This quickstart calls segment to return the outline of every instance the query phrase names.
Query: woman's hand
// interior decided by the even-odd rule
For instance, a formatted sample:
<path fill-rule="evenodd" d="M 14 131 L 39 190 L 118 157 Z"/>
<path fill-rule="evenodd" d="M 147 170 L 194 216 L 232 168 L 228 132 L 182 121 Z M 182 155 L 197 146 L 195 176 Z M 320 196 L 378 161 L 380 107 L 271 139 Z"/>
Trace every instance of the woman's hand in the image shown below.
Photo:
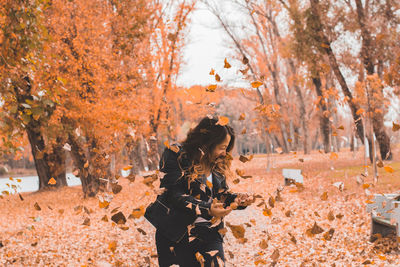
<path fill-rule="evenodd" d="M 209 213 L 210 215 L 216 217 L 221 218 L 227 215 L 232 211 L 231 207 L 224 208 L 224 203 L 221 203 L 214 201 L 213 202 L 211 205 L 211 209 L 210 207 Z"/>
<path fill-rule="evenodd" d="M 248 206 L 255 202 L 255 199 L 253 195 L 249 195 L 248 193 L 237 193 L 237 197 L 235 198 L 235 202 L 240 206 Z"/>

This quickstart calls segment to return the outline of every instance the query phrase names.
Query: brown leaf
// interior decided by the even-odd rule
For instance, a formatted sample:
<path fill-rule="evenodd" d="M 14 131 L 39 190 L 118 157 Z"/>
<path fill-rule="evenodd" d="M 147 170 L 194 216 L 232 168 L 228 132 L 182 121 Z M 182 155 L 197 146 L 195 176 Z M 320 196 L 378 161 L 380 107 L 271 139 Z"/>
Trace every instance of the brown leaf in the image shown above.
<path fill-rule="evenodd" d="M 280 255 L 279 250 L 280 249 L 275 249 L 271 256 L 271 258 L 273 262 L 277 262 L 279 258 Z"/>
<path fill-rule="evenodd" d="M 34 206 L 36 210 L 40 211 L 41 209 L 41 208 L 37 202 L 35 202 Z"/>
<path fill-rule="evenodd" d="M 316 222 L 315 222 L 312 228 L 310 228 L 306 230 L 306 234 L 311 237 L 315 236 L 314 235 L 322 233 L 324 230 L 319 226 L 318 226 Z"/>
<path fill-rule="evenodd" d="M 137 228 L 137 231 L 144 235 L 148 235 L 147 234 L 143 229 L 139 228 Z"/>
<path fill-rule="evenodd" d="M 328 193 L 326 192 L 324 192 L 320 197 L 321 200 L 326 201 L 328 198 Z"/>
<path fill-rule="evenodd" d="M 297 240 L 296 240 L 295 236 L 290 233 L 288 233 L 291 237 L 290 241 L 291 240 L 294 244 L 297 244 Z"/>
<path fill-rule="evenodd" d="M 330 230 L 324 233 L 323 238 L 328 241 L 330 241 L 332 238 L 335 231 L 334 227 L 333 229 L 332 227 Z"/>
<path fill-rule="evenodd" d="M 333 221 L 335 218 L 334 213 L 331 211 L 329 211 L 328 215 L 328 219 L 329 221 Z"/>
<path fill-rule="evenodd" d="M 218 82 L 222 81 L 221 80 L 220 76 L 217 74 L 215 74 L 215 80 Z"/>
<path fill-rule="evenodd" d="M 245 56 L 243 56 L 242 63 L 245 65 L 247 65 L 249 62 L 248 58 Z"/>
<path fill-rule="evenodd" d="M 396 124 L 394 121 L 393 124 L 392 131 L 395 132 L 399 130 L 400 130 L 400 124 Z"/>
<path fill-rule="evenodd" d="M 90 226 L 90 218 L 85 218 L 83 223 L 81 224 L 83 225 Z"/>
<path fill-rule="evenodd" d="M 245 157 L 247 156 L 241 155 L 240 154 L 239 160 L 244 163 L 245 163 L 252 160 L 253 156 L 254 155 L 249 156 L 249 158 Z"/>
<path fill-rule="evenodd" d="M 240 238 L 244 238 L 245 232 L 245 228 L 241 225 L 233 225 L 228 222 L 227 221 L 227 225 L 231 230 L 231 231 L 235 238 L 240 239 Z"/>
<path fill-rule="evenodd" d="M 274 208 L 275 204 L 275 200 L 271 195 L 268 201 L 270 207 L 273 208 Z"/>
<path fill-rule="evenodd" d="M 114 194 L 119 194 L 117 193 L 121 192 L 122 188 L 122 186 L 118 184 L 114 183 L 111 183 L 112 191 Z"/>
<path fill-rule="evenodd" d="M 259 244 L 259 247 L 262 249 L 267 249 L 268 247 L 268 242 L 264 239 L 262 239 Z"/>
<path fill-rule="evenodd" d="M 119 212 L 115 214 L 111 217 L 111 220 L 115 222 L 117 224 L 124 224 L 126 223 L 126 219 L 123 213 L 121 212 Z"/>
<path fill-rule="evenodd" d="M 101 220 L 107 222 L 108 222 L 108 218 L 107 215 L 104 215 Z"/>

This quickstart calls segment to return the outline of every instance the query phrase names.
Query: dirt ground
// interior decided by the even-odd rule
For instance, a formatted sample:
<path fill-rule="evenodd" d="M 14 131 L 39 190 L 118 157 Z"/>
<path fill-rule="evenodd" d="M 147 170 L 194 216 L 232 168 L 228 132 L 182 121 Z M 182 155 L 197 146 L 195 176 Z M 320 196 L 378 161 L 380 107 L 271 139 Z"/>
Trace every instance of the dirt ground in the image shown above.
<path fill-rule="evenodd" d="M 232 170 L 238 169 L 253 177 L 228 182 L 233 192 L 249 192 L 261 197 L 251 206 L 244 210 L 234 211 L 223 219 L 234 227 L 228 227 L 224 240 L 224 247 L 227 260 L 226 266 L 307 266 L 400 266 L 400 253 L 395 249 L 389 249 L 394 243 L 389 239 L 382 244 L 370 243 L 370 216 L 366 211 L 366 202 L 376 193 L 386 193 L 400 190 L 400 165 L 396 160 L 384 163 L 388 168 L 378 168 L 379 180 L 374 186 L 371 167 L 367 167 L 369 174 L 366 178 L 360 174 L 364 172 L 362 151 L 354 153 L 346 151 L 335 154 L 322 154 L 317 151 L 309 155 L 295 154 L 275 155 L 269 159 L 264 155 L 257 155 L 251 161 L 243 163 L 235 159 Z M 6 266 L 157 266 L 157 255 L 154 238 L 155 229 L 142 215 L 144 209 L 155 197 L 159 182 L 153 182 L 154 189 L 143 183 L 143 177 L 137 176 L 134 182 L 121 178 L 122 191 L 114 196 L 107 209 L 100 208 L 99 198 L 83 199 L 80 187 L 65 188 L 54 191 L 27 193 L 0 198 L 0 264 Z M 283 186 L 282 168 L 302 168 L 305 186 Z M 111 215 L 121 211 L 127 219 L 125 225 L 117 225 L 111 221 Z M 238 238 L 238 229 L 244 230 L 244 238 Z M 281 201 L 275 197 L 277 189 L 281 190 Z M 399 151 L 394 150 L 394 158 L 399 158 Z M 343 182 L 343 187 L 334 186 L 339 182 Z"/>

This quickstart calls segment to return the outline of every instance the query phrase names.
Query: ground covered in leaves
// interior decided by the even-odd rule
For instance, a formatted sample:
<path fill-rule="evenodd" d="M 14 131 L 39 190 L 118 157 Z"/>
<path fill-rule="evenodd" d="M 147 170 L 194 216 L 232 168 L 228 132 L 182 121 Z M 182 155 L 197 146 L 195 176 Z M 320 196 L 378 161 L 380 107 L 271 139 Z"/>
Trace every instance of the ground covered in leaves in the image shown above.
<path fill-rule="evenodd" d="M 227 261 L 225 266 L 357 266 L 369 265 L 378 266 L 400 266 L 400 255 L 392 240 L 381 240 L 374 243 L 369 242 L 370 232 L 370 217 L 366 210 L 366 203 L 374 193 L 387 193 L 399 190 L 399 166 L 394 162 L 384 163 L 388 168 L 379 168 L 380 178 L 378 185 L 373 185 L 371 175 L 363 177 L 362 151 L 355 153 L 324 154 L 315 152 L 310 155 L 275 155 L 270 160 L 270 172 L 266 170 L 267 156 L 257 156 L 245 163 L 235 159 L 232 169 L 245 178 L 229 181 L 232 191 L 253 193 L 259 197 L 253 205 L 244 210 L 233 211 L 225 219 L 227 229 L 224 244 Z M 154 228 L 142 216 L 145 206 L 154 200 L 159 181 L 153 182 L 154 189 L 149 186 L 149 178 L 137 176 L 134 182 L 124 178 L 118 180 L 123 189 L 111 199 L 112 193 L 99 199 L 83 199 L 80 187 L 66 188 L 55 191 L 6 196 L 0 200 L 0 265 L 10 266 L 14 265 L 87 266 L 157 266 L 157 256 L 154 238 Z M 284 186 L 281 171 L 283 167 L 302 168 L 304 176 L 304 186 Z"/>

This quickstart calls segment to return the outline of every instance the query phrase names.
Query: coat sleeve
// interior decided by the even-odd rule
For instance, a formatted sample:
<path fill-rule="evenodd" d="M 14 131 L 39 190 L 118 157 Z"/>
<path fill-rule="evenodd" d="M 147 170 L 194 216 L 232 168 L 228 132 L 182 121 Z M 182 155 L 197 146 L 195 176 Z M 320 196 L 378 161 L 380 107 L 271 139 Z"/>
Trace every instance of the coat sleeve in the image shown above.
<path fill-rule="evenodd" d="M 208 220 L 213 217 L 208 213 L 211 207 L 211 203 L 197 199 L 193 196 L 189 194 L 189 189 L 187 177 L 185 173 L 178 160 L 178 154 L 171 150 L 166 148 L 163 153 L 160 162 L 160 171 L 165 173 L 164 177 L 161 180 L 160 187 L 165 187 L 167 191 L 168 200 L 173 207 L 184 210 L 188 210 L 193 213 L 194 216 L 200 216 Z"/>

